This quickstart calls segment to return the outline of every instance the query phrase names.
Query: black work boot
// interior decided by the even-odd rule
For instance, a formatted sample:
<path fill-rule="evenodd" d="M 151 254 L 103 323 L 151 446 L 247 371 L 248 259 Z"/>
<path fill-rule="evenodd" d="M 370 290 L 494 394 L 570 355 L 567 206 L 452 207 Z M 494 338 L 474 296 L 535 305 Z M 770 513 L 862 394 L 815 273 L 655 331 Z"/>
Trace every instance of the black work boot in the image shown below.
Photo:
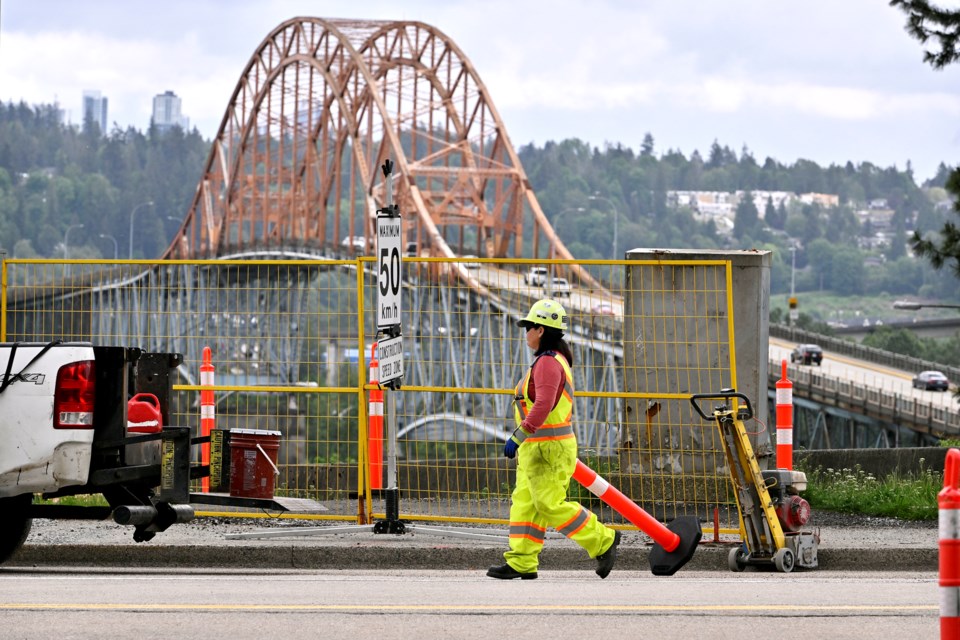
<path fill-rule="evenodd" d="M 596 573 L 602 580 L 608 576 L 615 564 L 617 556 L 617 550 L 621 537 L 621 531 L 615 531 L 615 536 L 612 544 L 605 552 L 597 556 L 598 565 Z"/>
<path fill-rule="evenodd" d="M 489 568 L 486 575 L 489 577 L 506 580 L 518 578 L 525 580 L 532 580 L 537 578 L 537 571 L 523 573 L 517 571 L 507 563 L 500 566 L 494 566 Z"/>

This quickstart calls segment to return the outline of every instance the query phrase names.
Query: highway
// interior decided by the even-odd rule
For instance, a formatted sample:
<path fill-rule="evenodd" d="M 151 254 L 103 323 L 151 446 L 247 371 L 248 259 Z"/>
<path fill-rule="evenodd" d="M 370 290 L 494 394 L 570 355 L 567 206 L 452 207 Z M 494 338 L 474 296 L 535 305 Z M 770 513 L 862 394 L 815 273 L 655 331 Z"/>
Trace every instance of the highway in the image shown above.
<path fill-rule="evenodd" d="M 837 378 L 847 379 L 862 385 L 879 389 L 884 393 L 897 394 L 925 403 L 946 408 L 956 407 L 957 403 L 951 392 L 929 391 L 912 388 L 911 382 L 913 375 L 918 372 L 906 372 L 842 355 L 831 353 L 825 349 L 823 361 L 820 366 L 812 365 L 795 365 L 813 370 Z M 785 359 L 790 363 L 790 353 L 796 344 L 781 339 L 770 337 L 769 342 L 769 358 L 775 364 Z"/>
<path fill-rule="evenodd" d="M 203 639 L 260 640 L 266 637 L 305 638 L 401 637 L 471 639 L 569 637 L 624 637 L 745 639 L 757 636 L 779 638 L 935 638 L 939 633 L 938 575 L 930 572 L 797 572 L 789 574 L 683 571 L 666 578 L 639 571 L 616 571 L 603 581 L 590 571 L 544 570 L 537 581 L 499 581 L 484 577 L 485 566 L 471 571 L 439 570 L 259 570 L 83 568 L 0 569 L 0 611 L 5 629 L 0 635 L 21 639 L 92 638 L 99 640 Z"/>

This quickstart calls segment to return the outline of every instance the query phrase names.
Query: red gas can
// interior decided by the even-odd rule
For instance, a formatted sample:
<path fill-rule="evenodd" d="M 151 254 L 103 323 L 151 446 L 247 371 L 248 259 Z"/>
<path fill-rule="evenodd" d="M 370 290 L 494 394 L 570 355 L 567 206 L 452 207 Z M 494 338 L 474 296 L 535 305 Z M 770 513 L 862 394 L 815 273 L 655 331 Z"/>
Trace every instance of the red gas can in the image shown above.
<path fill-rule="evenodd" d="M 138 435 L 150 433 L 158 433 L 162 431 L 162 414 L 159 399 L 152 393 L 138 393 L 128 400 L 127 417 L 127 435 Z M 125 460 L 128 465 L 138 465 L 157 464 L 160 460 L 160 440 L 127 445 L 125 449 Z"/>

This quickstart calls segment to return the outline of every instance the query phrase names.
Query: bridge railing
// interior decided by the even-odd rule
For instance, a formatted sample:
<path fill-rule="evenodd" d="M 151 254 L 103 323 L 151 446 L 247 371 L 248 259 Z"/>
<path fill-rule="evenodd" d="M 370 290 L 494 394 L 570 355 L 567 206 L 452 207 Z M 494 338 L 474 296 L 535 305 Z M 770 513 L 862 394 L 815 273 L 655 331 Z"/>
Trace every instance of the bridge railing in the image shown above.
<path fill-rule="evenodd" d="M 895 426 L 906 426 L 912 431 L 937 437 L 960 437 L 960 415 L 955 404 L 935 403 L 921 400 L 852 380 L 826 374 L 817 368 L 789 364 L 788 377 L 793 384 L 794 397 L 806 399 L 829 408 L 836 408 Z M 769 382 L 772 387 L 781 375 L 781 363 L 770 359 L 768 364 Z"/>

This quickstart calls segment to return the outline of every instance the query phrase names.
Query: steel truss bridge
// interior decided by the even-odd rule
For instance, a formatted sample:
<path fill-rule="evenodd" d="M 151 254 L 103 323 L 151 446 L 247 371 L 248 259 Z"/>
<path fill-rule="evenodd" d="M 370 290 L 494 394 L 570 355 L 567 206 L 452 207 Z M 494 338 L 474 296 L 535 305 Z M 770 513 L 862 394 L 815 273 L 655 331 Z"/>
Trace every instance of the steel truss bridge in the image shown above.
<path fill-rule="evenodd" d="M 172 243 L 157 261 L 8 261 L 7 339 L 88 339 L 184 353 L 183 382 L 196 385 L 202 349 L 211 346 L 220 372 L 218 385 L 286 390 L 293 415 L 304 384 L 320 380 L 334 390 L 350 391 L 344 368 L 370 341 L 374 260 L 372 254 L 376 211 L 392 201 L 400 207 L 409 257 L 404 301 L 406 430 L 459 430 L 464 440 L 502 438 L 512 427 L 510 394 L 480 396 L 471 389 L 511 389 L 529 362 L 514 323 L 544 291 L 521 284 L 519 273 L 530 264 L 546 264 L 571 283 L 574 292 L 566 302 L 575 318 L 570 336 L 578 360 L 577 387 L 593 392 L 576 400 L 582 440 L 604 453 L 618 447 L 622 414 L 622 263 L 585 265 L 576 261 L 544 216 L 487 89 L 464 52 L 441 31 L 425 23 L 297 18 L 279 25 L 258 45 L 231 95 L 191 205 Z M 380 168 L 388 158 L 394 162 L 394 193 L 386 194 Z M 897 426 L 877 421 L 851 420 L 859 428 L 888 433 Z M 416 392 L 417 387 L 450 387 L 463 391 L 441 395 Z M 902 440 L 872 433 L 858 440 L 885 442 Z M 593 312 L 605 300 L 614 315 Z"/>

